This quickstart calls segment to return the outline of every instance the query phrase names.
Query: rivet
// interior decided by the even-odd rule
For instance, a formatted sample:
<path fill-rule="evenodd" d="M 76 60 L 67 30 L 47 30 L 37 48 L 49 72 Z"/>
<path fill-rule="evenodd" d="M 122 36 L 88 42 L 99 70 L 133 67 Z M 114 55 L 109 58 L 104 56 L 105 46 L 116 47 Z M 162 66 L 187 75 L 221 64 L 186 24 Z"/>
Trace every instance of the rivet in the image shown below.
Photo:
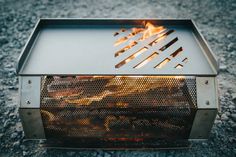
<path fill-rule="evenodd" d="M 209 83 L 207 79 L 205 82 L 206 85 Z"/>
<path fill-rule="evenodd" d="M 25 103 L 29 104 L 32 102 L 28 101 Z"/>
<path fill-rule="evenodd" d="M 26 113 L 29 115 L 31 115 L 31 112 Z"/>
<path fill-rule="evenodd" d="M 33 82 L 30 80 L 28 80 L 28 84 L 31 84 Z"/>
<path fill-rule="evenodd" d="M 208 101 L 206 101 L 206 105 L 210 105 L 210 102 Z"/>

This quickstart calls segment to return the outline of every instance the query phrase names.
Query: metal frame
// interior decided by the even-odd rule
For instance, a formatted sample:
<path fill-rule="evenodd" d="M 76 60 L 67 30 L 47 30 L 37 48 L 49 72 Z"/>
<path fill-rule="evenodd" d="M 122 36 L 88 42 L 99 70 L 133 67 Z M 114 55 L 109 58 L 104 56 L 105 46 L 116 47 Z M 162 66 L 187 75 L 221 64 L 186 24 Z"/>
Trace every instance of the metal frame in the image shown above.
<path fill-rule="evenodd" d="M 20 108 L 19 110 L 19 114 L 22 122 L 23 128 L 25 134 L 25 138 L 28 139 L 46 139 L 43 125 L 42 121 L 41 112 L 40 114 L 40 109 Z"/>
<path fill-rule="evenodd" d="M 186 76 L 196 76 L 197 86 L 197 99 L 198 109 L 195 116 L 190 135 L 188 139 L 207 139 L 208 137 L 219 107 L 217 88 L 217 82 L 215 77 L 218 73 L 219 66 L 215 56 L 212 52 L 204 39 L 197 29 L 197 28 L 193 21 L 188 19 L 40 19 L 36 25 L 18 60 L 17 68 L 16 69 L 17 73 L 20 77 L 20 106 L 20 110 L 19 110 L 26 138 L 31 139 L 45 139 L 44 129 L 40 112 L 40 103 L 41 81 L 42 74 L 32 75 L 21 74 L 21 71 L 26 61 L 30 54 L 30 51 L 34 44 L 34 42 L 37 38 L 41 28 L 46 27 L 70 25 L 72 27 L 79 24 L 91 24 L 104 23 L 109 26 L 115 23 L 120 24 L 131 24 L 136 25 L 144 20 L 147 21 L 153 21 L 159 24 L 171 24 L 182 25 L 184 24 L 192 28 L 197 39 L 197 40 L 204 50 L 208 62 L 214 70 L 214 74 L 204 75 L 183 75 Z M 96 74 L 86 74 L 89 75 L 96 75 Z M 167 75 L 174 75 L 172 74 L 164 74 Z M 114 73 L 109 75 L 115 75 Z M 157 75 L 155 74 L 149 74 L 152 75 Z M 104 74 L 97 74 L 100 75 Z M 205 77 L 198 77 L 203 76 Z"/>
<path fill-rule="evenodd" d="M 20 106 L 19 113 L 22 123 L 25 134 L 26 139 L 45 139 L 44 127 L 43 126 L 42 119 L 40 111 L 40 101 L 41 81 L 41 77 L 39 76 L 29 76 L 31 77 L 25 76 L 20 76 L 19 79 L 20 89 L 19 87 L 20 97 Z"/>
<path fill-rule="evenodd" d="M 208 138 L 216 116 L 218 112 L 219 106 L 218 98 L 217 83 L 216 78 L 212 77 L 198 77 L 196 78 L 197 96 L 197 101 L 198 109 L 195 116 L 192 127 L 189 139 L 206 139 Z"/>
<path fill-rule="evenodd" d="M 19 81 L 20 83 L 20 98 L 21 96 L 20 103 L 20 107 L 23 108 L 40 108 L 40 95 L 41 77 L 39 76 L 23 76 L 25 77 L 20 77 Z"/>

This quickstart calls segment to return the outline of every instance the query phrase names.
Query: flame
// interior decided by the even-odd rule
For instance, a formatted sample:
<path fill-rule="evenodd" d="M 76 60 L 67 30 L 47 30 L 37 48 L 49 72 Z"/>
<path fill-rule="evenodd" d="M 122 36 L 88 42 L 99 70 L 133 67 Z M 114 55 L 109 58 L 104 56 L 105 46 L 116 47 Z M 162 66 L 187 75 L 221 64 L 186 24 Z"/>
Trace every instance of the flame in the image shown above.
<path fill-rule="evenodd" d="M 145 32 L 144 30 L 143 35 L 141 39 L 142 40 L 144 40 L 150 37 L 159 33 L 164 30 L 166 29 L 162 26 L 159 26 L 155 27 L 154 25 L 149 22 L 147 22 L 145 26 Z"/>
<path fill-rule="evenodd" d="M 165 30 L 166 30 L 165 27 L 161 26 L 155 26 L 149 22 L 148 21 L 145 25 L 145 28 L 133 28 L 131 29 L 131 33 L 130 33 L 126 36 L 118 39 L 115 43 L 114 46 L 117 46 L 127 41 L 131 38 L 140 33 L 142 33 L 142 34 L 141 38 L 137 39 L 139 40 L 134 42 L 136 42 L 144 40 Z"/>
<path fill-rule="evenodd" d="M 117 46 L 124 42 L 128 40 L 128 38 L 127 37 L 123 37 L 119 39 L 115 42 L 115 44 L 113 45 Z"/>
<path fill-rule="evenodd" d="M 129 45 L 126 46 L 120 50 L 115 53 L 115 57 L 119 56 L 120 55 L 129 49 L 136 45 L 138 43 L 135 41 L 130 41 Z"/>

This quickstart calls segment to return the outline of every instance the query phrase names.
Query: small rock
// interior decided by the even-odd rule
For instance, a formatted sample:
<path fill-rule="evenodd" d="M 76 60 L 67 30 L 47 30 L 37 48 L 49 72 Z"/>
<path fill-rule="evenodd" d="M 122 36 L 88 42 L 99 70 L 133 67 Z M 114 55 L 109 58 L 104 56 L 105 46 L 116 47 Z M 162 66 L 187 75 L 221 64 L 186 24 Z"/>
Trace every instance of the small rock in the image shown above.
<path fill-rule="evenodd" d="M 19 122 L 17 122 L 15 126 L 15 128 L 17 132 L 21 132 L 22 130 L 22 124 Z"/>
<path fill-rule="evenodd" d="M 229 108 L 230 109 L 232 110 L 236 108 L 235 107 L 234 105 L 230 105 Z"/>
<path fill-rule="evenodd" d="M 105 152 L 104 157 L 111 157 L 112 155 L 108 153 L 106 153 Z"/>
<path fill-rule="evenodd" d="M 233 35 L 232 34 L 228 34 L 227 37 L 228 39 L 232 39 L 233 37 Z"/>
<path fill-rule="evenodd" d="M 70 156 L 74 156 L 76 153 L 72 151 L 66 153 L 68 154 L 66 155 Z"/>
<path fill-rule="evenodd" d="M 223 71 L 227 71 L 227 66 L 223 64 L 220 65 L 220 70 Z"/>
<path fill-rule="evenodd" d="M 13 118 L 15 115 L 15 113 L 10 113 L 9 116 L 11 118 Z"/>
<path fill-rule="evenodd" d="M 7 120 L 4 122 L 4 123 L 3 127 L 6 128 L 8 127 L 10 123 L 9 122 L 11 121 Z"/>
<path fill-rule="evenodd" d="M 19 147 L 20 143 L 21 142 L 17 141 L 13 143 L 13 147 Z"/>
<path fill-rule="evenodd" d="M 236 93 L 232 93 L 231 96 L 232 96 L 232 100 L 236 105 Z"/>
<path fill-rule="evenodd" d="M 236 114 L 234 113 L 235 114 L 231 114 L 231 116 L 232 120 L 236 122 Z"/>
<path fill-rule="evenodd" d="M 236 130 L 236 124 L 235 123 L 231 125 L 232 129 Z"/>
<path fill-rule="evenodd" d="M 230 112 L 229 113 L 228 111 L 224 113 L 228 116 L 230 116 Z"/>
<path fill-rule="evenodd" d="M 29 152 L 25 151 L 23 151 L 23 156 L 25 156 L 29 154 Z"/>
<path fill-rule="evenodd" d="M 5 114 L 6 116 L 11 112 L 8 110 L 4 112 L 4 116 Z"/>
<path fill-rule="evenodd" d="M 0 133 L 0 140 L 2 138 L 4 134 Z"/>
<path fill-rule="evenodd" d="M 23 150 L 27 149 L 26 148 L 26 146 L 22 144 L 21 146 L 20 144 L 20 148 Z"/>
<path fill-rule="evenodd" d="M 232 43 L 230 43 L 229 45 L 228 43 L 227 50 L 229 50 L 229 51 L 233 49 L 234 44 Z"/>
<path fill-rule="evenodd" d="M 236 140 L 236 138 L 232 137 L 230 137 L 229 140 L 230 143 L 234 143 Z"/>
<path fill-rule="evenodd" d="M 220 125 L 222 124 L 222 121 L 221 120 L 217 120 L 216 119 L 215 124 Z"/>
<path fill-rule="evenodd" d="M 9 42 L 7 38 L 8 37 L 2 36 L 0 36 L 0 45 L 3 45 L 8 43 Z"/>
<path fill-rule="evenodd" d="M 205 148 L 206 146 L 207 148 L 208 144 L 207 142 L 203 142 L 202 144 Z"/>
<path fill-rule="evenodd" d="M 1 51 L 0 53 L 0 61 L 4 59 L 4 55 L 1 54 Z"/>
<path fill-rule="evenodd" d="M 15 132 L 12 134 L 11 133 L 11 138 L 14 139 L 19 135 Z"/>
<path fill-rule="evenodd" d="M 229 119 L 227 115 L 225 113 L 221 115 L 221 120 L 227 121 Z"/>

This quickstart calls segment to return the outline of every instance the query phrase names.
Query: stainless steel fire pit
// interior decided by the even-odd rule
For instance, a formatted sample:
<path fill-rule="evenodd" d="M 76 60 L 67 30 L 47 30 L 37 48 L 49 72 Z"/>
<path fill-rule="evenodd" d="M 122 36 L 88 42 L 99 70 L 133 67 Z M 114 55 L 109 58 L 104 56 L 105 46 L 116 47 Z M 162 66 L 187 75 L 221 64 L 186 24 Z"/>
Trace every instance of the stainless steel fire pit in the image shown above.
<path fill-rule="evenodd" d="M 218 105 L 217 83 L 216 79 L 218 64 L 213 54 L 191 20 L 128 19 L 41 19 L 37 24 L 19 59 L 17 70 L 20 80 L 20 114 L 26 138 L 31 139 L 43 139 L 73 143 L 77 141 L 79 147 L 94 148 L 145 148 L 156 147 L 161 140 L 176 140 L 207 139 L 217 113 Z"/>

